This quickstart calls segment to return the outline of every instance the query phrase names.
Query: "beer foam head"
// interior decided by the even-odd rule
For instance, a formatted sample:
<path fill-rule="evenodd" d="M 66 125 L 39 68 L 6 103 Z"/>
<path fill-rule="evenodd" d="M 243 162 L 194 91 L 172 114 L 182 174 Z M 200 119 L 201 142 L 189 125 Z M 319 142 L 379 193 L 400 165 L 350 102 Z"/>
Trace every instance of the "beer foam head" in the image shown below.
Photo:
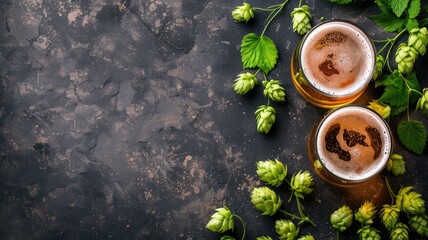
<path fill-rule="evenodd" d="M 316 150 L 318 158 L 325 169 L 338 178 L 343 180 L 356 182 L 363 181 L 379 173 L 385 166 L 389 158 L 392 151 L 392 141 L 391 132 L 386 122 L 376 113 L 368 108 L 355 105 L 349 105 L 330 112 L 322 121 L 318 127 L 316 135 Z"/>
<path fill-rule="evenodd" d="M 375 66 L 376 55 L 373 44 L 366 34 L 360 29 L 353 24 L 342 21 L 329 21 L 321 24 L 313 28 L 304 38 L 300 49 L 301 63 L 302 71 L 308 81 L 317 91 L 325 95 L 335 97 L 351 95 L 365 88 L 372 77 Z"/>

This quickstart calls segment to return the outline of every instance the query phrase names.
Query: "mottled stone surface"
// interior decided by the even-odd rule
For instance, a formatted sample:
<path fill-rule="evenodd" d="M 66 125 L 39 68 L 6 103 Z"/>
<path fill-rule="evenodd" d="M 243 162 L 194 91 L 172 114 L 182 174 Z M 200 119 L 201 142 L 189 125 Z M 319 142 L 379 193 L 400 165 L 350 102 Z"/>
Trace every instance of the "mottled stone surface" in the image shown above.
<path fill-rule="evenodd" d="M 0 0 L 1 13 L 0 28 L 0 239 L 219 239 L 218 235 L 206 230 L 205 226 L 214 209 L 225 204 L 247 222 L 247 240 L 267 234 L 275 238 L 274 221 L 282 216 L 267 217 L 260 214 L 249 201 L 249 193 L 256 186 L 264 185 L 255 174 L 255 161 L 277 158 L 288 166 L 290 174 L 302 170 L 312 170 L 307 159 L 306 140 L 313 123 L 326 112 L 308 104 L 298 95 L 291 82 L 289 66 L 292 53 L 301 37 L 292 31 L 289 14 L 299 1 L 291 1 L 265 33 L 276 42 L 279 52 L 278 66 L 268 75 L 282 82 L 287 95 L 285 105 L 273 104 L 277 109 L 277 121 L 268 136 L 257 133 L 253 114 L 258 105 L 267 103 L 260 86 L 251 94 L 243 97 L 235 94 L 232 88 L 233 81 L 242 70 L 239 48 L 242 37 L 249 32 L 261 33 L 266 14 L 258 13 L 255 20 L 246 25 L 234 23 L 229 14 L 240 1 L 177 0 Z M 381 178 L 360 189 L 342 189 L 329 185 L 315 175 L 315 191 L 303 200 L 304 209 L 316 222 L 317 228 L 302 225 L 301 234 L 310 233 L 318 239 L 335 239 L 335 233 L 328 223 L 330 213 L 345 203 L 355 208 L 365 200 L 371 200 L 380 206 L 391 201 Z M 386 35 L 367 18 L 378 10 L 366 2 L 345 6 L 336 6 L 323 1 L 309 0 L 314 24 L 320 22 L 321 17 L 328 19 L 343 18 L 361 25 L 371 37 L 381 39 Z M 397 191 L 401 185 L 413 185 L 428 200 L 427 171 L 427 152 L 420 156 L 410 153 L 396 139 L 394 152 L 400 153 L 406 159 L 407 175 L 391 180 L 391 185 Z M 418 58 L 416 69 L 421 86 L 428 87 L 427 56 Z M 285 185 L 277 189 L 285 203 L 283 209 L 297 213 L 294 202 L 287 203 L 290 192 Z M 371 85 L 359 102 L 364 104 L 378 93 Z M 357 226 L 343 234 L 344 239 L 356 239 Z M 235 233 L 228 233 L 239 239 L 242 233 L 242 226 L 236 221 Z M 279 1 L 252 1 L 255 6 L 268 6 Z M 411 110 L 411 116 L 427 124 L 426 118 Z M 407 117 L 401 115 L 390 122 L 395 130 L 399 120 Z"/>

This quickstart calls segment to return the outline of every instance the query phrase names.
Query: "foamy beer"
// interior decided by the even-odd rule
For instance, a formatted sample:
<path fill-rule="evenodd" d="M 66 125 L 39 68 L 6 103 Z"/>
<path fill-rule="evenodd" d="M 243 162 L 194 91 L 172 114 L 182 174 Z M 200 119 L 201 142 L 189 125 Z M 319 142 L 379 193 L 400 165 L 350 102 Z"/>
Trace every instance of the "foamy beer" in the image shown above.
<path fill-rule="evenodd" d="M 336 109 L 329 112 L 313 130 L 308 140 L 309 154 L 309 158 L 315 166 L 315 171 L 325 180 L 338 185 L 350 185 L 363 182 L 377 175 L 383 170 L 392 152 L 393 141 L 389 127 L 382 117 L 372 110 L 366 107 L 355 105 L 348 105 Z"/>
<path fill-rule="evenodd" d="M 304 97 L 307 101 L 314 105 L 325 108 L 335 108 L 353 102 L 363 93 L 371 79 L 375 68 L 376 53 L 373 44 L 367 35 L 359 28 L 354 24 L 344 21 L 335 20 L 322 23 L 316 26 L 310 31 L 305 36 L 297 48 L 292 59 L 291 66 L 291 70 L 293 82 L 300 95 Z"/>

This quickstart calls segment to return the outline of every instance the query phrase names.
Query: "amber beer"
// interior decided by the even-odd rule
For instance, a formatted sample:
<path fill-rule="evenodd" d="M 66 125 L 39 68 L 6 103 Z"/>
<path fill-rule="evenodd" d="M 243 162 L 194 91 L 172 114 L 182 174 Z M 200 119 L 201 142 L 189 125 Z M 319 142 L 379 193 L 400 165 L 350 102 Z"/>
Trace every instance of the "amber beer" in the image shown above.
<path fill-rule="evenodd" d="M 312 104 L 324 108 L 335 108 L 353 102 L 363 93 L 371 79 L 375 68 L 376 53 L 373 44 L 368 36 L 359 28 L 354 24 L 344 21 L 335 20 L 322 23 L 314 27 L 303 39 L 295 51 L 291 64 L 291 70 L 293 82 L 300 95 Z"/>
<path fill-rule="evenodd" d="M 315 171 L 324 179 L 334 184 L 341 185 L 350 185 L 363 182 L 375 176 L 383 170 L 392 152 L 392 139 L 391 132 L 387 124 L 382 117 L 372 110 L 366 107 L 355 105 L 348 105 L 329 112 L 314 129 L 308 143 L 310 159 L 315 166 Z"/>

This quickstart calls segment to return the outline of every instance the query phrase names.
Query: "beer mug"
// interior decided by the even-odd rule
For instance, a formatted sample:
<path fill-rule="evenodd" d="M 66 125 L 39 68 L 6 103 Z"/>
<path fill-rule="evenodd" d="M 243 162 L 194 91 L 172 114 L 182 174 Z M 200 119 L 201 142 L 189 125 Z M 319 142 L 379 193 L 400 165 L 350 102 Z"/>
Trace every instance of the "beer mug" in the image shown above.
<path fill-rule="evenodd" d="M 367 181 L 380 173 L 386 165 L 392 153 L 393 141 L 391 131 L 388 125 L 382 117 L 374 111 L 364 106 L 350 104 L 330 111 L 324 116 L 320 122 L 315 124 L 308 138 L 308 149 L 309 159 L 314 168 L 315 172 L 323 179 L 333 184 L 341 186 L 352 186 Z"/>
<path fill-rule="evenodd" d="M 358 27 L 354 24 L 340 20 L 333 20 L 320 23 L 308 32 L 297 47 L 291 61 L 291 68 L 292 80 L 299 94 L 307 101 L 316 106 L 329 109 L 345 105 L 353 102 L 362 94 L 367 87 L 374 73 L 376 60 L 376 53 L 374 45 L 368 36 Z"/>

